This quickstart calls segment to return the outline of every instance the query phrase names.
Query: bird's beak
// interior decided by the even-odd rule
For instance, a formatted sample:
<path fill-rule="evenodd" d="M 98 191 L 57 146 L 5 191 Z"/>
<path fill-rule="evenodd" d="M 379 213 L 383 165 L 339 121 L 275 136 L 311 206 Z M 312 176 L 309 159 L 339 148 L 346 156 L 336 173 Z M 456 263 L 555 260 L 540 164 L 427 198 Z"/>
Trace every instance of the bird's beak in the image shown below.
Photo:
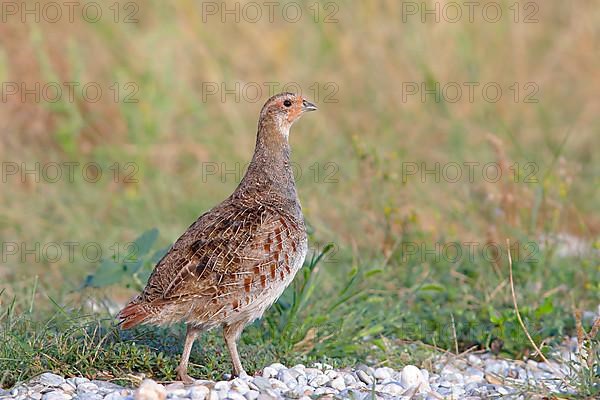
<path fill-rule="evenodd" d="M 302 111 L 304 112 L 309 111 L 313 111 L 317 110 L 317 108 L 314 104 L 307 101 L 308 100 L 303 100 L 302 105 Z"/>

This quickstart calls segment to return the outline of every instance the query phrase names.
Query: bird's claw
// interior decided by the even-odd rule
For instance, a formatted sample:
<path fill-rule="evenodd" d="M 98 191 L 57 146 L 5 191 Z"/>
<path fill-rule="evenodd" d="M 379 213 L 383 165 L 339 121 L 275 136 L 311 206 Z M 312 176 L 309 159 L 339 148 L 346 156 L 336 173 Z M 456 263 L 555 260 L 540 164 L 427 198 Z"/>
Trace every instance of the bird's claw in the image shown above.
<path fill-rule="evenodd" d="M 232 378 L 239 378 L 243 380 L 247 380 L 249 377 L 245 370 L 242 370 L 238 373 L 234 372 L 232 375 Z"/>
<path fill-rule="evenodd" d="M 177 373 L 177 379 L 187 385 L 190 385 L 195 383 L 195 379 L 194 379 L 187 374 L 187 371 L 182 371 L 178 368 L 176 369 Z"/>

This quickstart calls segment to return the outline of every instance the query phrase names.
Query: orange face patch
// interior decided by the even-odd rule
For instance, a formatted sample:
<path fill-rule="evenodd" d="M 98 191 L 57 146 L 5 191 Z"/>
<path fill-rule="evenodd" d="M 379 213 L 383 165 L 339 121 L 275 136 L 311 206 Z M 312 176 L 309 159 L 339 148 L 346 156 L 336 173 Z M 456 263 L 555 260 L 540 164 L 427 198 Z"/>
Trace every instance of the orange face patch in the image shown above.
<path fill-rule="evenodd" d="M 287 121 L 290 123 L 294 122 L 302 113 L 302 108 L 303 100 L 299 95 L 294 102 L 293 100 L 292 106 L 288 108 L 288 112 Z M 285 107 L 282 100 L 281 105 L 283 107 Z"/>

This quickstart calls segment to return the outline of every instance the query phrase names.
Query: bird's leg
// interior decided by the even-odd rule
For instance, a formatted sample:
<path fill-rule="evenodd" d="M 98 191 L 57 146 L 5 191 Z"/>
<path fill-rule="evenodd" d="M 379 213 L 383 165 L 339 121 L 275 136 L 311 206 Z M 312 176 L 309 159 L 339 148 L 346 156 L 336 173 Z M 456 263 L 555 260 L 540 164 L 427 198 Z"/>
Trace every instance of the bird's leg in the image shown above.
<path fill-rule="evenodd" d="M 200 331 L 199 329 L 192 326 L 188 325 L 187 330 L 184 347 L 180 363 L 176 370 L 177 372 L 177 378 L 182 381 L 186 384 L 190 384 L 194 383 L 194 379 L 190 377 L 187 373 L 189 359 L 194 342 L 198 335 Z"/>
<path fill-rule="evenodd" d="M 224 325 L 223 330 L 224 338 L 232 360 L 233 368 L 233 376 L 243 377 L 247 375 L 242 365 L 237 348 L 237 340 L 241 334 L 245 326 L 245 323 L 235 323 L 230 325 Z"/>

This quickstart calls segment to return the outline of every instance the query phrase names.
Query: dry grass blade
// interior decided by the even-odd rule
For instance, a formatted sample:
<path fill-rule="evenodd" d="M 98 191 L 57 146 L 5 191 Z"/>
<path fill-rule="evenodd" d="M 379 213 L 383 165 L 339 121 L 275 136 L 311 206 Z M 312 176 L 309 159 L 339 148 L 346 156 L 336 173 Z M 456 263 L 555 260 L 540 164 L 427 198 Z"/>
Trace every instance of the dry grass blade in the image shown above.
<path fill-rule="evenodd" d="M 529 341 L 532 346 L 536 351 L 552 372 L 568 387 L 572 389 L 575 389 L 572 384 L 565 380 L 563 374 L 554 367 L 544 355 L 531 336 L 529 332 L 522 319 L 519 309 L 514 286 L 512 260 L 510 249 L 510 239 L 507 239 L 507 248 L 509 268 L 509 280 L 513 305 L 516 315 L 520 325 L 527 337 Z"/>
<path fill-rule="evenodd" d="M 583 327 L 582 320 L 582 314 L 581 310 L 576 309 L 574 313 L 576 326 L 577 338 L 578 349 L 580 354 L 583 346 L 583 343 L 587 335 Z"/>
<path fill-rule="evenodd" d="M 456 330 L 455 322 L 453 313 L 451 313 L 452 331 L 455 348 L 455 354 L 458 355 L 459 353 L 459 349 L 457 337 Z"/>

